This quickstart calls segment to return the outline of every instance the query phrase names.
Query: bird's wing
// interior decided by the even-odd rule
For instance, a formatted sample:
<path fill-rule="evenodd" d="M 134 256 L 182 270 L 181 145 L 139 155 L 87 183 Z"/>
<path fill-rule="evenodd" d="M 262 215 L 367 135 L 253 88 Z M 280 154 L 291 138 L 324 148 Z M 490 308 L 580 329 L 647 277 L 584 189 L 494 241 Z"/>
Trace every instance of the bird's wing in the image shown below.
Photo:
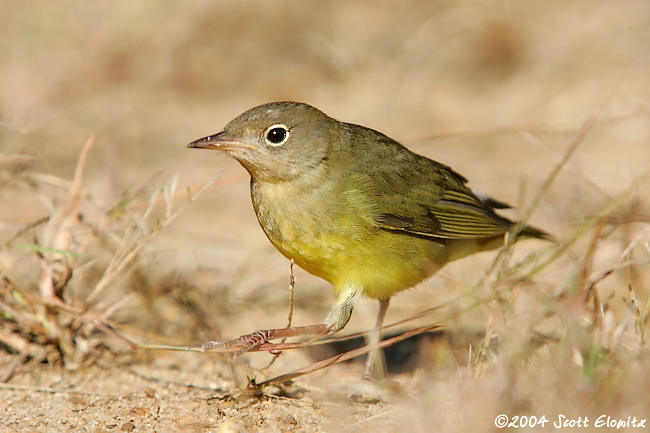
<path fill-rule="evenodd" d="M 476 194 L 465 185 L 467 180 L 444 165 L 429 165 L 423 174 L 422 170 L 417 177 L 421 182 L 404 182 L 389 175 L 384 178 L 378 203 L 378 222 L 381 227 L 391 230 L 399 230 L 418 235 L 450 239 L 463 239 L 492 237 L 505 233 L 511 227 L 512 222 L 496 214 L 493 209 L 492 200 L 481 194 Z M 504 203 L 493 201 L 503 207 L 508 207 Z"/>
<path fill-rule="evenodd" d="M 468 180 L 447 166 L 410 151 L 397 142 L 378 132 L 346 123 L 347 130 L 356 137 L 346 149 L 345 160 L 338 163 L 348 167 L 351 172 L 349 177 L 365 177 L 367 194 L 373 197 L 376 223 L 384 229 L 443 239 L 461 239 L 486 238 L 502 235 L 514 224 L 509 220 L 496 214 L 494 210 L 510 207 L 479 192 L 474 192 L 466 186 Z M 533 237 L 544 237 L 544 233 L 536 229 L 525 227 L 521 234 Z"/>

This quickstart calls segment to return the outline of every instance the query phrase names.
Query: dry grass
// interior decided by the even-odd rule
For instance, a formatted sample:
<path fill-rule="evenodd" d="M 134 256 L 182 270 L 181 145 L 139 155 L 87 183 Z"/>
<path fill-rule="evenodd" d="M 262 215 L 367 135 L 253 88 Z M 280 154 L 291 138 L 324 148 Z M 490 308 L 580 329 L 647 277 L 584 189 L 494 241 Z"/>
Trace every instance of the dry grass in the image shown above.
<path fill-rule="evenodd" d="M 0 4 L 0 396 L 0 431 L 109 431 L 134 428 L 138 431 L 317 431 L 396 430 L 493 431 L 496 415 L 547 417 L 551 422 L 534 430 L 549 431 L 559 415 L 594 420 L 602 414 L 618 419 L 649 418 L 647 328 L 650 308 L 648 164 L 650 160 L 649 8 L 643 0 L 550 2 L 299 2 L 196 2 L 177 3 L 106 1 L 87 3 L 4 2 Z M 261 328 L 284 326 L 289 308 L 288 266 L 259 230 L 248 199 L 247 177 L 233 161 L 185 150 L 187 142 L 216 131 L 243 110 L 274 99 L 310 102 L 332 116 L 378 129 L 469 177 L 472 186 L 518 206 L 516 216 L 554 233 L 556 243 L 530 241 L 453 263 L 428 282 L 393 299 L 388 319 L 400 332 L 444 325 L 444 334 L 420 334 L 417 350 L 403 346 L 417 367 L 389 376 L 380 393 L 357 386 L 360 366 L 340 363 L 298 378 L 293 385 L 281 384 L 245 392 L 246 375 L 262 382 L 336 355 L 321 347 L 286 351 L 268 368 L 272 355 L 253 353 L 234 361 L 211 354 L 138 351 L 130 344 L 188 344 L 233 337 Z M 317 323 L 324 317 L 333 299 L 327 284 L 296 269 L 294 325 Z M 368 302 L 360 302 L 346 331 L 353 333 L 371 328 Z"/>

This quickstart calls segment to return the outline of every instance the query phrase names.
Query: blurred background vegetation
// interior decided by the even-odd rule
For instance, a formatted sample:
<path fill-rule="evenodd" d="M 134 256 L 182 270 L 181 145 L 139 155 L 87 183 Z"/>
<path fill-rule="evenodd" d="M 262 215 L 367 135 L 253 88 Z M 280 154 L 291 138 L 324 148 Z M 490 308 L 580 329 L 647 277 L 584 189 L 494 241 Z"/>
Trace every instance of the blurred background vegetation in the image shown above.
<path fill-rule="evenodd" d="M 643 337 L 649 293 L 647 225 L 628 221 L 650 213 L 646 176 L 650 161 L 650 5 L 644 0 L 551 2 L 547 1 L 307 1 L 294 0 L 262 1 L 54 1 L 0 1 L 0 246 L 0 265 L 4 278 L 2 300 L 15 307 L 16 291 L 28 298 L 39 293 L 47 225 L 44 219 L 63 207 L 84 142 L 94 136 L 83 176 L 79 213 L 67 250 L 73 273 L 62 296 L 68 304 L 96 311 L 143 334 L 150 333 L 178 344 L 202 342 L 222 333 L 229 338 L 262 327 L 280 327 L 286 321 L 288 265 L 262 235 L 250 205 L 247 174 L 235 162 L 214 153 L 202 153 L 184 148 L 189 141 L 221 130 L 228 121 L 254 105 L 277 100 L 296 100 L 314 105 L 333 117 L 377 129 L 418 152 L 449 165 L 470 179 L 470 185 L 524 209 L 589 117 L 595 122 L 533 214 L 530 221 L 563 239 L 592 216 L 602 214 L 626 224 L 588 233 L 538 278 L 535 288 L 517 298 L 508 320 L 489 307 L 465 320 L 484 331 L 486 316 L 502 323 L 501 332 L 520 326 L 522 314 L 531 320 L 520 329 L 537 329 L 529 323 L 546 318 L 551 300 L 561 313 L 571 309 L 556 293 L 579 271 L 611 312 L 606 333 L 612 351 L 622 343 L 634 355 L 646 346 Z M 471 286 L 482 277 L 493 256 L 488 254 L 454 264 L 418 289 L 396 297 L 388 321 L 405 317 Z M 317 323 L 325 316 L 333 298 L 328 284 L 297 270 L 295 324 Z M 133 253 L 92 302 L 87 300 L 119 253 L 127 250 Z M 369 329 L 372 304 L 361 302 L 350 329 Z M 197 189 L 223 170 L 220 180 L 190 204 L 184 191 Z M 5 310 L 7 327 L 28 341 L 16 320 Z M 493 382 L 477 384 L 476 397 L 491 393 Z M 86 363 L 88 350 L 68 360 L 70 367 Z M 622 380 L 615 382 L 639 395 L 642 385 Z M 534 242 L 516 248 L 520 256 L 541 246 Z M 280 372 L 301 361 L 289 359 L 274 366 Z M 552 328 L 557 336 L 566 335 L 565 320 Z M 155 190 L 162 194 L 142 220 Z M 548 363 L 539 368 L 555 375 L 557 365 Z M 18 350 L 3 339 L 8 355 Z M 56 365 L 57 356 L 41 354 Z M 128 238 L 142 246 L 126 246 Z M 617 340 L 624 334 L 633 342 Z"/>

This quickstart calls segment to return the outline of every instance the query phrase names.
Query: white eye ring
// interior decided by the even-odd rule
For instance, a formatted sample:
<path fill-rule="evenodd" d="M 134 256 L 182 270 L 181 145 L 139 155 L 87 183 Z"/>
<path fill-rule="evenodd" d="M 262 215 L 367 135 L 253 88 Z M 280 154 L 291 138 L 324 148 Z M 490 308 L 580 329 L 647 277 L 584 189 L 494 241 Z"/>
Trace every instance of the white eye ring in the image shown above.
<path fill-rule="evenodd" d="M 276 147 L 281 146 L 287 142 L 290 136 L 290 129 L 286 125 L 282 124 L 274 124 L 267 128 L 264 133 L 263 137 L 266 143 L 271 146 Z"/>

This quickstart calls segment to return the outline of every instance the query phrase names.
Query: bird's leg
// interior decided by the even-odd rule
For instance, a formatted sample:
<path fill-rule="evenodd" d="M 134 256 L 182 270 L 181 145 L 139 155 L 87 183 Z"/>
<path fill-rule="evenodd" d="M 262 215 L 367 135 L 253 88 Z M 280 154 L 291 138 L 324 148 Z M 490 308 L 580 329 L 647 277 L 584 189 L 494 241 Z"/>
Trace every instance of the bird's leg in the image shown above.
<path fill-rule="evenodd" d="M 274 339 L 309 335 L 313 335 L 318 337 L 329 333 L 328 325 L 322 324 L 313 325 L 285 328 L 258 330 L 250 334 L 244 335 L 232 340 L 223 342 L 213 341 L 201 345 L 201 351 L 207 351 L 212 350 L 219 351 L 232 352 L 237 356 L 247 352 L 256 347 L 261 345 L 266 342 Z"/>
<path fill-rule="evenodd" d="M 373 368 L 376 364 L 383 372 L 385 364 L 382 354 L 381 349 L 377 349 L 368 353 L 368 354 L 362 379 L 368 381 L 372 382 L 373 378 Z M 390 299 L 379 300 L 380 306 L 375 326 L 371 333 L 369 335 L 368 345 L 373 345 L 379 343 L 381 336 L 381 330 L 389 304 Z"/>
<path fill-rule="evenodd" d="M 356 286 L 346 286 L 340 291 L 334 304 L 324 322 L 330 330 L 329 334 L 333 334 L 344 328 L 350 319 L 355 301 L 359 297 L 362 292 L 362 287 Z"/>
<path fill-rule="evenodd" d="M 201 345 L 201 351 L 207 351 L 212 350 L 226 352 L 233 352 L 236 357 L 251 350 L 273 339 L 293 337 L 310 335 L 316 338 L 328 334 L 333 334 L 337 332 L 345 326 L 351 317 L 354 302 L 361 293 L 361 288 L 354 286 L 350 286 L 341 291 L 334 305 L 325 320 L 322 324 L 285 328 L 259 330 L 232 340 L 223 342 L 213 341 Z"/>

